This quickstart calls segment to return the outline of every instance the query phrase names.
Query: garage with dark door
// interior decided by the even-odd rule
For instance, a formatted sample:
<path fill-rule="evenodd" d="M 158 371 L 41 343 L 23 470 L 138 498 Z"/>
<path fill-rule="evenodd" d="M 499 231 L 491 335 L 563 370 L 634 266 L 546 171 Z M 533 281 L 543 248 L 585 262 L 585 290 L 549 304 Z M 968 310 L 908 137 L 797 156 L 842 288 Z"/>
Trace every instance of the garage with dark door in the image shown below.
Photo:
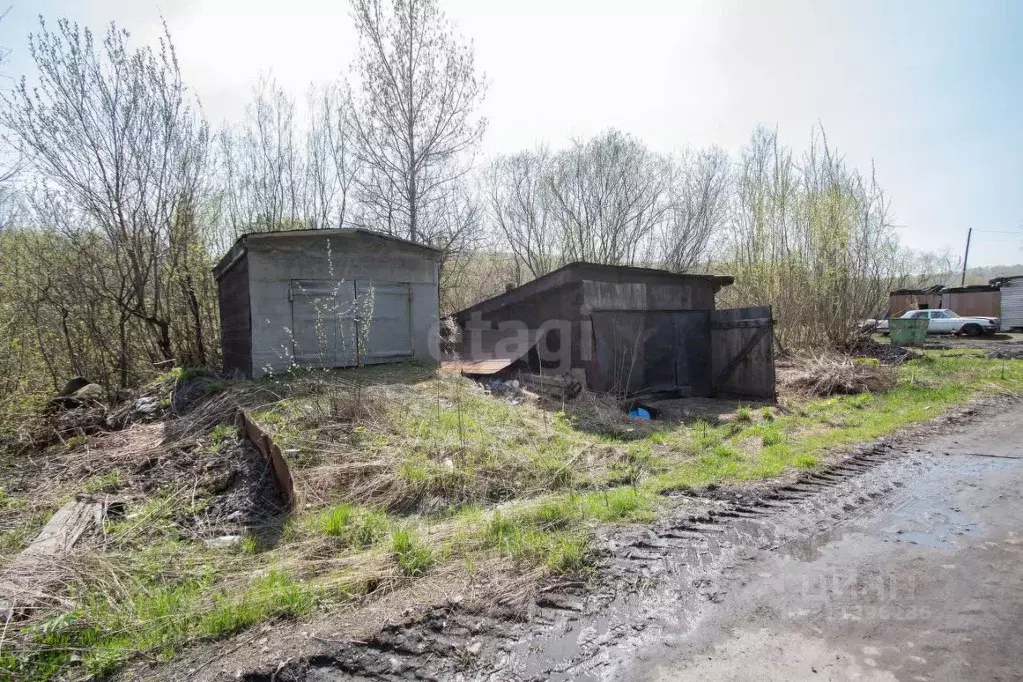
<path fill-rule="evenodd" d="M 219 286 L 225 372 L 255 377 L 299 367 L 341 367 L 437 356 L 439 253 L 434 248 L 359 229 L 337 229 L 253 233 L 241 237 L 213 270 Z"/>
<path fill-rule="evenodd" d="M 715 310 L 716 292 L 734 282 L 731 276 L 683 274 L 647 268 L 573 263 L 453 315 L 461 331 L 460 345 L 443 365 L 470 374 L 494 374 L 520 363 L 536 372 L 574 375 L 590 390 L 622 397 L 639 395 L 722 396 L 775 399 L 772 310 L 768 306 Z"/>

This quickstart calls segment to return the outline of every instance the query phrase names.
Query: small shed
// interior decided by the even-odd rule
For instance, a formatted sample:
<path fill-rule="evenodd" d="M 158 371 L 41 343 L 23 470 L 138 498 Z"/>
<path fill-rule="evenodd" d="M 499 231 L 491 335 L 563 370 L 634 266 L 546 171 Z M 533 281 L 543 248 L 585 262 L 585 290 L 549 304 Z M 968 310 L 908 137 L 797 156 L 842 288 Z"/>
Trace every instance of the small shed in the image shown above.
<path fill-rule="evenodd" d="M 224 370 L 254 377 L 284 371 L 295 365 L 306 367 L 344 367 L 414 358 L 438 358 L 437 326 L 439 311 L 439 250 L 426 246 L 360 229 L 325 229 L 254 233 L 241 236 L 213 270 L 218 283 Z"/>
<path fill-rule="evenodd" d="M 1023 275 L 1009 277 L 1004 277 L 992 280 L 991 284 L 1000 288 L 1001 295 L 999 316 L 1001 331 L 1023 330 Z"/>
<path fill-rule="evenodd" d="M 574 263 L 454 314 L 463 336 L 456 365 L 467 373 L 494 373 L 516 362 L 526 362 L 543 372 L 575 374 L 592 390 L 625 396 L 664 392 L 684 396 L 730 395 L 774 399 L 775 385 L 771 308 L 767 306 L 715 311 L 715 294 L 734 281 L 732 277 L 682 274 L 646 268 Z"/>

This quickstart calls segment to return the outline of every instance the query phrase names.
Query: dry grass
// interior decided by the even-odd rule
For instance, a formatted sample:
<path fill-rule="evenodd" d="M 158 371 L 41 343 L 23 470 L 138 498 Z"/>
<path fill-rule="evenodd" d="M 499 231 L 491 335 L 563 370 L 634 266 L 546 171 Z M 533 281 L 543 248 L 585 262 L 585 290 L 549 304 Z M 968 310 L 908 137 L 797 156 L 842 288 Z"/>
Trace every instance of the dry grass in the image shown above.
<path fill-rule="evenodd" d="M 834 395 L 852 395 L 862 393 L 873 393 L 892 388 L 898 383 L 898 372 L 896 368 L 882 365 L 875 360 L 854 358 L 850 356 L 834 354 L 821 354 L 796 358 L 789 367 L 781 368 L 778 374 L 778 381 L 782 389 L 789 392 L 814 397 L 826 397 Z"/>
<path fill-rule="evenodd" d="M 9 476 L 0 527 L 15 552 L 61 500 L 84 489 L 116 489 L 126 512 L 83 541 L 51 606 L 10 631 L 0 659 L 0 670 L 14 670 L 24 679 L 56 679 L 58 673 L 106 674 L 135 656 L 164 661 L 198 639 L 218 639 L 274 618 L 335 619 L 347 633 L 352 618 L 369 628 L 413 603 L 429 604 L 446 596 L 523 609 L 541 577 L 586 571 L 589 533 L 599 524 L 650 520 L 664 502 L 659 492 L 781 475 L 792 467 L 813 468 L 824 449 L 886 433 L 904 423 L 933 415 L 934 404 L 954 404 L 970 394 L 959 381 L 1016 387 L 1023 385 L 1020 373 L 978 358 L 942 357 L 899 368 L 904 380 L 891 392 L 895 373 L 874 363 L 830 356 L 804 358 L 778 369 L 787 407 L 771 410 L 720 402 L 699 414 L 661 412 L 668 421 L 643 422 L 627 419 L 616 400 L 588 393 L 565 405 L 531 399 L 513 405 L 468 379 L 414 366 L 394 366 L 233 384 L 160 434 L 157 426 L 135 427 L 38 452 L 15 483 Z M 292 470 L 300 502 L 267 538 L 253 528 L 236 547 L 213 548 L 204 541 L 226 533 L 223 501 L 237 495 L 206 480 L 223 476 L 223 462 L 241 462 L 227 407 L 242 405 L 280 444 Z M 876 393 L 819 400 L 811 396 L 866 391 Z M 37 667 L 30 670 L 8 656 L 10 650 Z M 304 623 L 283 631 L 302 631 L 318 624 Z"/>

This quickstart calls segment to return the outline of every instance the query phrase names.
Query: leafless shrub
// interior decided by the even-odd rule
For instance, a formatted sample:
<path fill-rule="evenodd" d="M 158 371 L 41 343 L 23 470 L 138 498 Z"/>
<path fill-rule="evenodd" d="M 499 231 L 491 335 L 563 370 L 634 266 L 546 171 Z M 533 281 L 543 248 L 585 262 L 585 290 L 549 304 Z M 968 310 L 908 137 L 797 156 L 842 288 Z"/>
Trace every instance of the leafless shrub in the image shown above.
<path fill-rule="evenodd" d="M 485 190 L 492 220 L 515 259 L 517 283 L 543 275 L 571 261 L 581 261 L 625 265 L 654 264 L 678 272 L 692 271 L 705 256 L 709 243 L 726 218 L 729 158 L 719 150 L 666 154 L 653 151 L 637 139 L 612 128 L 589 140 L 575 140 L 568 148 L 554 153 L 545 147 L 497 158 L 486 171 Z"/>
<path fill-rule="evenodd" d="M 819 354 L 799 358 L 793 362 L 793 366 L 779 371 L 779 382 L 783 388 L 791 392 L 812 396 L 825 397 L 835 395 L 849 395 L 861 393 L 871 393 L 892 388 L 897 384 L 898 376 L 897 369 L 876 362 L 858 360 L 849 356 L 833 354 Z"/>

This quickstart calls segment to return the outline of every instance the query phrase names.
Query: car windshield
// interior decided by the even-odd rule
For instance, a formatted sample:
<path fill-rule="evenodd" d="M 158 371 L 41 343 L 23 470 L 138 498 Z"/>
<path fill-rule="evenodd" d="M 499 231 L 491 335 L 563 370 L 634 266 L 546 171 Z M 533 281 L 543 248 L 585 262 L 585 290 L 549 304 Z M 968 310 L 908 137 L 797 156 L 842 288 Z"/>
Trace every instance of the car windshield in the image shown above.
<path fill-rule="evenodd" d="M 947 318 L 959 318 L 960 316 L 954 312 L 950 310 L 946 310 L 944 311 L 946 319 Z"/>

